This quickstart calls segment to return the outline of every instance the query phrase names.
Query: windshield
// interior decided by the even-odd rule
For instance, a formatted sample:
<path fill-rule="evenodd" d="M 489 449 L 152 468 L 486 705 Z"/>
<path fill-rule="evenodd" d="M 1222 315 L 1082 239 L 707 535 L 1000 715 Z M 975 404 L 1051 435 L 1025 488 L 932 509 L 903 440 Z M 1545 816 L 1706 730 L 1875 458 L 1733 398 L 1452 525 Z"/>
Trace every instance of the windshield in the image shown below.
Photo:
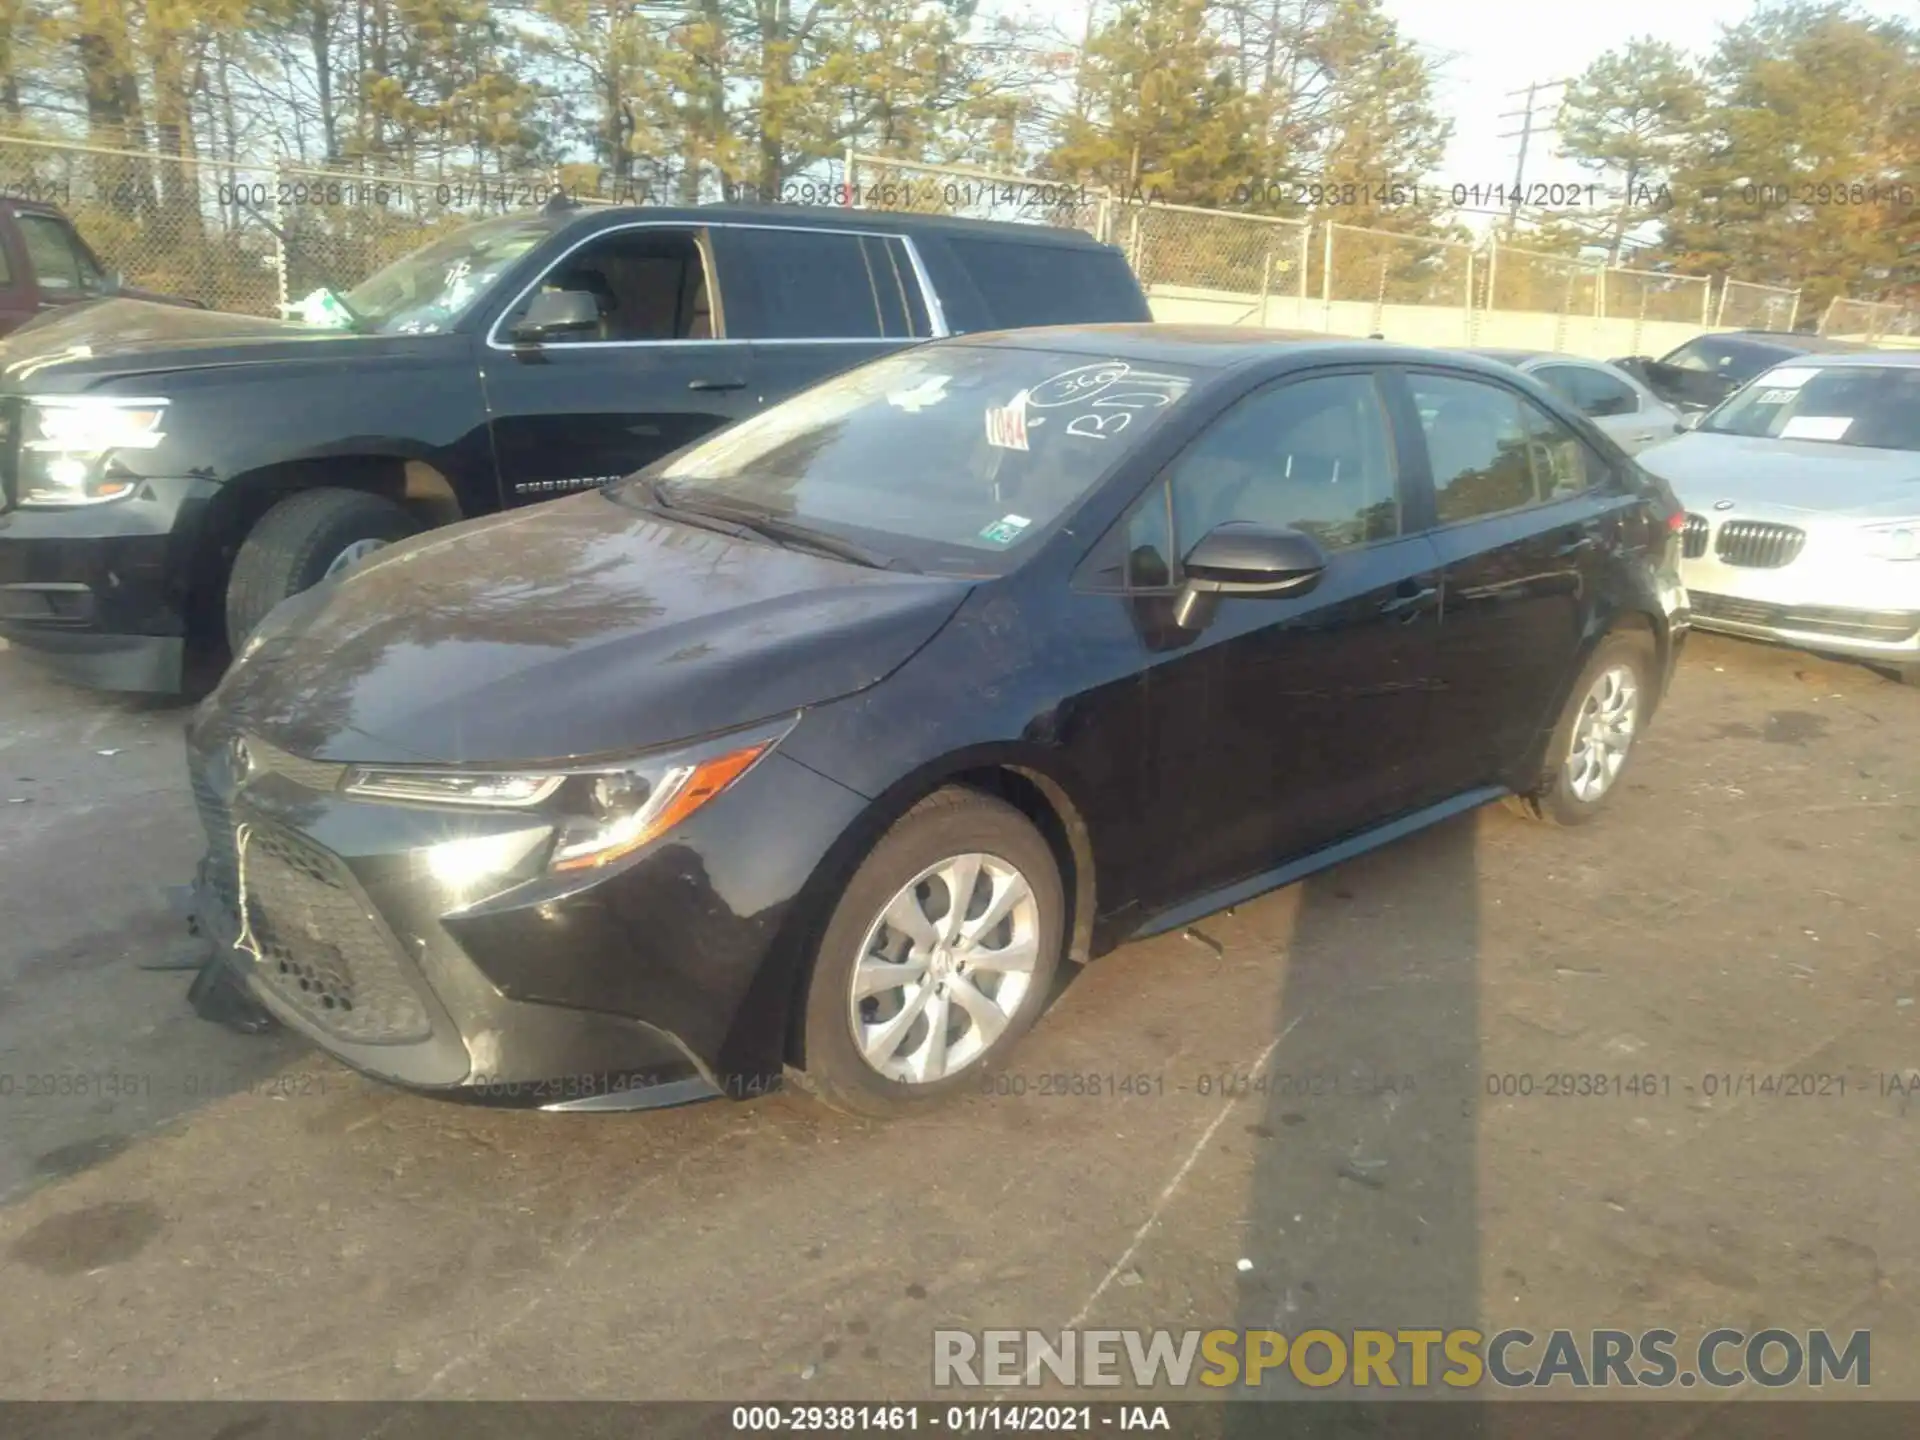
<path fill-rule="evenodd" d="M 380 333 L 436 333 L 450 328 L 478 302 L 511 265 L 553 234 L 552 223 L 540 218 L 511 217 L 464 227 L 381 269 L 342 297 L 364 329 Z"/>
<path fill-rule="evenodd" d="M 716 505 L 781 517 L 912 560 L 919 569 L 996 574 L 1091 491 L 1104 475 L 1188 393 L 1197 372 L 1185 367 L 1141 364 L 1084 354 L 946 343 L 896 354 L 837 377 L 687 450 L 646 474 L 669 504 Z M 631 496 L 631 486 L 615 486 L 610 494 Z"/>
<path fill-rule="evenodd" d="M 1777 367 L 1722 404 L 1699 424 L 1699 430 L 1746 436 L 1815 440 L 1871 448 L 1920 451 L 1920 367 L 1855 365 L 1816 367 L 1802 361 Z"/>
<path fill-rule="evenodd" d="M 1715 374 L 1737 385 L 1745 382 L 1786 358 L 1786 353 L 1775 347 L 1701 336 L 1685 344 L 1663 357 L 1659 363 L 1681 370 Z"/>

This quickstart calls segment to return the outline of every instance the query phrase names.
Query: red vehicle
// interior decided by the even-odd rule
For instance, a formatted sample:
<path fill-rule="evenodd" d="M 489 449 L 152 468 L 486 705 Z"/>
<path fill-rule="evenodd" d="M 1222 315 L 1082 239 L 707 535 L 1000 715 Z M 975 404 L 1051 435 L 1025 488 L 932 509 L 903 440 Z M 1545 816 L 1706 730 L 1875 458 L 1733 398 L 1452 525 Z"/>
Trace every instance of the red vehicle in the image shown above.
<path fill-rule="evenodd" d="M 69 219 L 54 205 L 12 197 L 0 197 L 0 335 L 7 334 L 44 312 L 67 305 L 112 295 L 204 308 L 199 302 L 129 288 L 100 262 Z"/>

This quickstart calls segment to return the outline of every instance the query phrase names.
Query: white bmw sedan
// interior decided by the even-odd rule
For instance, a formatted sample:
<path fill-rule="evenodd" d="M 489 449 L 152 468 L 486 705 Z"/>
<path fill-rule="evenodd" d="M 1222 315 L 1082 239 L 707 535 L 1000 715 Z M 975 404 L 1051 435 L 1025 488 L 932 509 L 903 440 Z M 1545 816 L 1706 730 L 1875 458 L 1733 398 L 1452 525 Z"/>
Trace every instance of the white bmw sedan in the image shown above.
<path fill-rule="evenodd" d="M 1844 355 L 1802 355 L 1766 371 L 1702 418 L 1694 430 L 1639 453 L 1639 463 L 1668 482 L 1687 512 L 1681 567 L 1695 626 L 1878 662 L 1910 683 L 1920 683 L 1920 352 L 1879 351 Z"/>

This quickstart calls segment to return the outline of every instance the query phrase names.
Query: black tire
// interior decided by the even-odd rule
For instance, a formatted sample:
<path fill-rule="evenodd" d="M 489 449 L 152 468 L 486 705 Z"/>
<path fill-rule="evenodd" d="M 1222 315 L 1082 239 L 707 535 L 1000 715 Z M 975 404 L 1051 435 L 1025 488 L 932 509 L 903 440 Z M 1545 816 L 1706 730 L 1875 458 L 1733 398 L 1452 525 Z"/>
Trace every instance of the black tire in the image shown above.
<path fill-rule="evenodd" d="M 390 543 L 414 535 L 422 528 L 410 513 L 391 501 L 359 490 L 321 488 L 300 492 L 276 504 L 255 525 L 238 552 L 226 590 L 226 625 L 230 647 L 236 655 L 253 629 L 282 601 L 319 583 L 335 560 L 350 546 L 369 539 Z"/>
<path fill-rule="evenodd" d="M 1514 796 L 1514 806 L 1524 814 L 1560 826 L 1580 825 L 1594 818 L 1616 793 L 1645 728 L 1652 705 L 1655 653 L 1651 638 L 1635 633 L 1614 633 L 1601 642 L 1573 686 L 1547 750 L 1546 768 L 1533 790 Z M 1576 793 L 1571 759 L 1574 731 L 1594 685 L 1606 671 L 1622 664 L 1631 668 L 1636 692 L 1631 736 L 1619 770 L 1599 794 L 1587 799 Z"/>
<path fill-rule="evenodd" d="M 911 1113 L 963 1090 L 1000 1063 L 1047 1006 L 1064 946 L 1065 902 L 1058 864 L 1043 835 L 1014 807 L 978 791 L 955 787 L 940 791 L 922 801 L 885 833 L 847 884 L 822 937 L 809 980 L 804 1010 L 804 1065 L 793 1074 L 800 1087 L 833 1108 L 880 1119 Z M 854 969 L 870 929 L 897 894 L 924 871 L 948 858 L 973 853 L 986 854 L 1008 863 L 1027 882 L 1036 905 L 1037 953 L 1027 990 L 1014 1006 L 1005 1029 L 980 1053 L 943 1079 L 919 1082 L 888 1078 L 862 1058 L 850 1014 Z"/>

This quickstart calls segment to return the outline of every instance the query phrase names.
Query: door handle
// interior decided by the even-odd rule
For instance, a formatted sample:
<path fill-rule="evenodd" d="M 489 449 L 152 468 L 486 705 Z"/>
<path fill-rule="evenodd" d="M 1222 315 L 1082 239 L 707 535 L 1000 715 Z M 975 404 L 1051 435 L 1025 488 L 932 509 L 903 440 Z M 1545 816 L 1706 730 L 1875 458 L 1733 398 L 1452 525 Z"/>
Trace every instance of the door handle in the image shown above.
<path fill-rule="evenodd" d="M 1398 616 L 1405 624 L 1418 618 L 1429 602 L 1438 595 L 1438 586 L 1422 586 L 1414 581 L 1405 581 L 1398 587 L 1395 597 L 1382 603 L 1378 609 L 1383 616 Z"/>
<path fill-rule="evenodd" d="M 1590 527 L 1584 527 L 1567 540 L 1555 552 L 1558 557 L 1567 557 L 1597 548 L 1600 542 L 1600 537 L 1597 531 Z"/>
<path fill-rule="evenodd" d="M 690 381 L 688 387 L 690 391 L 711 392 L 728 391 L 745 389 L 748 381 L 741 380 L 695 379 Z"/>

